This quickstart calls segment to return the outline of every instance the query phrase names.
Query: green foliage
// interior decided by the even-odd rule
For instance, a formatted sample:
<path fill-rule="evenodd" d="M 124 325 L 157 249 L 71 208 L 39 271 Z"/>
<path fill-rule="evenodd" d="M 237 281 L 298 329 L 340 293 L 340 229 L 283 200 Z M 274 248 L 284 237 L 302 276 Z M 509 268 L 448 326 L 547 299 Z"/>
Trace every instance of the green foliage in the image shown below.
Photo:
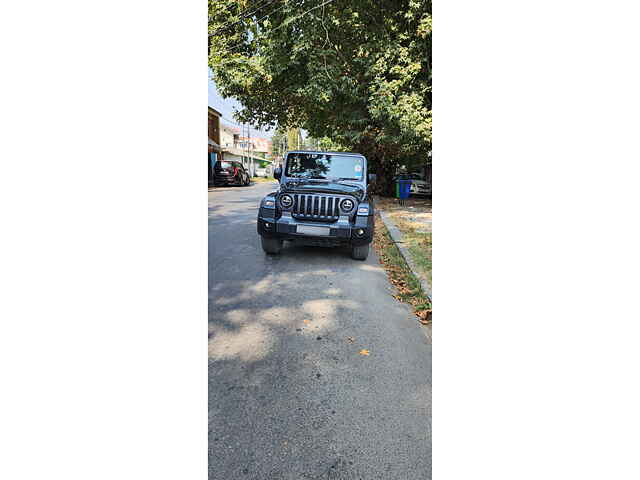
<path fill-rule="evenodd" d="M 299 128 L 289 128 L 287 131 L 287 142 L 289 150 L 296 150 L 301 149 L 301 133 Z"/>
<path fill-rule="evenodd" d="M 347 148 L 333 141 L 331 138 L 327 137 L 315 138 L 310 136 L 305 139 L 305 149 L 324 151 L 347 151 Z"/>
<path fill-rule="evenodd" d="M 384 190 L 390 190 L 390 179 L 398 164 L 424 163 L 431 148 L 431 2 L 422 0 L 334 0 L 323 5 L 326 0 L 216 0 L 209 3 L 210 64 L 217 87 L 222 95 L 238 98 L 244 108 L 238 113 L 239 120 L 259 126 L 302 127 L 315 139 L 326 139 L 333 149 L 357 151 L 366 155 L 382 180 Z"/>
<path fill-rule="evenodd" d="M 275 131 L 271 139 L 272 140 L 273 152 L 274 156 L 279 157 L 283 157 L 284 153 L 287 149 L 286 130 L 280 127 L 278 127 Z"/>

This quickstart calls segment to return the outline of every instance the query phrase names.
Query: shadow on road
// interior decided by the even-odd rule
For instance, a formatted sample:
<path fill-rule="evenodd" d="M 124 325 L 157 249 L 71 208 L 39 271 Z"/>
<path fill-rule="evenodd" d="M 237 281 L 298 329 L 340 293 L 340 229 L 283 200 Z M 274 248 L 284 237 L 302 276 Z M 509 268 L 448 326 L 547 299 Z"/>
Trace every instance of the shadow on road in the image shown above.
<path fill-rule="evenodd" d="M 280 256 L 269 256 L 263 253 L 256 230 L 257 194 L 209 199 L 209 315 L 208 319 L 209 405 L 209 480 L 240 478 L 255 479 L 423 479 L 430 473 L 430 348 L 409 308 L 393 299 L 389 283 L 373 252 L 365 263 L 351 260 L 349 249 L 298 246 L 287 242 Z M 363 348 L 370 351 L 369 357 L 358 354 Z"/>

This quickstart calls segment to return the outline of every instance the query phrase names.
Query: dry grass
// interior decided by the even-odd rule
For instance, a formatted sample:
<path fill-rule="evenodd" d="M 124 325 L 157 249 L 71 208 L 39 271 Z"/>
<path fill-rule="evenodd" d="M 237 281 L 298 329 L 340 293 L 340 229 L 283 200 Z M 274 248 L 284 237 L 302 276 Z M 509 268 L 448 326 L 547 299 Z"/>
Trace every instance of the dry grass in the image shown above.
<path fill-rule="evenodd" d="M 422 288 L 419 280 L 414 276 L 397 247 L 393 242 L 382 220 L 379 217 L 376 222 L 376 229 L 374 239 L 374 246 L 379 255 L 380 261 L 387 273 L 391 283 L 395 286 L 397 294 L 393 296 L 399 301 L 402 301 L 413 306 L 416 315 L 421 323 L 426 324 L 430 323 L 431 319 L 431 303 Z"/>
<path fill-rule="evenodd" d="M 272 177 L 266 177 L 268 178 L 262 177 L 252 177 L 251 180 L 252 182 L 257 183 L 261 183 L 278 182 Z"/>
<path fill-rule="evenodd" d="M 426 227 L 423 223 L 419 223 L 409 220 L 405 220 L 401 218 L 394 219 L 396 225 L 403 235 L 403 241 L 415 263 L 418 271 L 416 273 L 432 286 L 432 235 L 430 222 Z"/>
<path fill-rule="evenodd" d="M 432 203 L 431 198 L 425 197 L 409 197 L 405 202 L 404 206 L 399 205 L 398 200 L 394 198 L 386 197 L 376 197 L 376 207 L 385 211 L 391 214 L 397 211 L 410 211 L 417 214 L 424 213 L 431 213 Z"/>
<path fill-rule="evenodd" d="M 417 267 L 417 274 L 432 286 L 432 221 L 431 198 L 411 197 L 406 201 L 404 206 L 399 205 L 397 199 L 389 198 L 376 198 L 376 207 L 385 211 L 403 234 L 403 239 Z"/>

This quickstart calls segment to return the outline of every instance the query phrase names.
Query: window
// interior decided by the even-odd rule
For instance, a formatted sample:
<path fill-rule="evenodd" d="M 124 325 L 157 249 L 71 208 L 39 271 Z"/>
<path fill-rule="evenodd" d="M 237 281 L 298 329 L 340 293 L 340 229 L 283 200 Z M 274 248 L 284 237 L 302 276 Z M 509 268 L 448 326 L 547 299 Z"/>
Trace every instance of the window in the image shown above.
<path fill-rule="evenodd" d="M 215 164 L 215 170 L 218 171 L 222 170 L 223 169 L 227 169 L 232 168 L 232 163 L 230 162 L 224 161 L 220 161 Z"/>
<path fill-rule="evenodd" d="M 361 180 L 363 177 L 363 171 L 364 159 L 361 157 L 346 155 L 334 154 L 323 154 L 295 153 L 289 155 L 287 158 L 285 175 L 291 177 L 329 179 L 339 179 Z"/>

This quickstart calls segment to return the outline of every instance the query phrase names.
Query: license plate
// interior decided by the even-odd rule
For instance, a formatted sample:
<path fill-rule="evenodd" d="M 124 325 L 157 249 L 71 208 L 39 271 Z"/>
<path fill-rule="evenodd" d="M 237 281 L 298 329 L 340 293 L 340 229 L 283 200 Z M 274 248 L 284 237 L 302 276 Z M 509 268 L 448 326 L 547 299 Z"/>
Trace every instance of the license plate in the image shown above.
<path fill-rule="evenodd" d="M 297 233 L 301 234 L 319 236 L 330 236 L 330 227 L 318 227 L 314 226 L 298 225 L 297 228 Z"/>

